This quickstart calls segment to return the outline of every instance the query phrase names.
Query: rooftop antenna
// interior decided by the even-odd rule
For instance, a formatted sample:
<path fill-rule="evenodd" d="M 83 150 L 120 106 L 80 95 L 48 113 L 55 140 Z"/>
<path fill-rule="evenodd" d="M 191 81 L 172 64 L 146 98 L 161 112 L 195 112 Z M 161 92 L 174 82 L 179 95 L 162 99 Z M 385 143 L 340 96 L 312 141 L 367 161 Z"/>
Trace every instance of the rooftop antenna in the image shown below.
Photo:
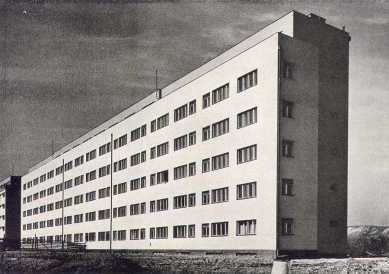
<path fill-rule="evenodd" d="M 52 155 L 54 155 L 54 140 L 52 140 Z"/>
<path fill-rule="evenodd" d="M 156 98 L 159 99 L 162 97 L 162 89 L 159 89 L 158 86 L 158 79 L 157 68 L 156 71 Z"/>

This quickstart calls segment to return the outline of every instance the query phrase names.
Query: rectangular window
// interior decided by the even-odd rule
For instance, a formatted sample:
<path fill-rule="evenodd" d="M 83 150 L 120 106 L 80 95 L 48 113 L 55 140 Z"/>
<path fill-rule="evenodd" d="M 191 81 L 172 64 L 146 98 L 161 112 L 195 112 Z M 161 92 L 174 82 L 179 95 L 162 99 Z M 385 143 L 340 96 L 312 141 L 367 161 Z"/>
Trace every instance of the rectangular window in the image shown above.
<path fill-rule="evenodd" d="M 225 119 L 225 120 L 215 123 L 212 126 L 212 137 L 214 138 L 227 133 L 229 132 L 229 119 Z"/>
<path fill-rule="evenodd" d="M 253 124 L 257 122 L 257 109 L 256 107 L 238 114 L 237 117 L 237 127 L 238 129 Z"/>
<path fill-rule="evenodd" d="M 196 204 L 196 195 L 197 194 L 193 193 L 188 195 L 189 203 L 189 207 L 194 207 Z"/>
<path fill-rule="evenodd" d="M 167 239 L 168 237 L 168 227 L 157 227 L 156 230 L 156 238 L 159 239 Z"/>
<path fill-rule="evenodd" d="M 223 86 L 216 89 L 212 91 L 212 104 L 215 104 L 219 102 L 228 98 L 229 96 L 229 84 L 227 84 Z"/>
<path fill-rule="evenodd" d="M 127 192 L 127 182 L 122 183 L 118 184 L 118 186 L 117 193 L 120 194 Z"/>
<path fill-rule="evenodd" d="M 65 164 L 65 171 L 71 170 L 72 169 L 72 165 L 73 165 L 72 161 L 71 161 Z"/>
<path fill-rule="evenodd" d="M 257 145 L 253 145 L 243 148 L 237 150 L 237 164 L 239 164 L 255 160 L 257 159 Z"/>
<path fill-rule="evenodd" d="M 96 179 L 96 170 L 95 170 L 93 171 L 92 171 L 86 174 L 86 182 L 88 182 Z"/>
<path fill-rule="evenodd" d="M 209 237 L 209 225 L 207 222 L 206 224 L 202 224 L 202 237 Z"/>
<path fill-rule="evenodd" d="M 204 109 L 210 106 L 210 93 L 206 93 L 208 94 L 203 95 L 203 109 Z"/>
<path fill-rule="evenodd" d="M 51 204 L 47 204 L 47 211 L 50 211 L 54 210 L 54 203 L 49 203 Z"/>
<path fill-rule="evenodd" d="M 188 238 L 195 238 L 195 225 L 188 225 Z"/>
<path fill-rule="evenodd" d="M 175 122 L 187 117 L 188 115 L 188 108 L 187 104 L 184 105 L 174 110 L 174 120 Z"/>
<path fill-rule="evenodd" d="M 110 209 L 107 209 L 103 210 L 99 210 L 98 215 L 98 219 L 100 220 L 109 219 L 110 217 Z"/>
<path fill-rule="evenodd" d="M 126 240 L 126 230 L 119 230 L 117 236 L 118 234 L 118 239 L 119 241 L 123 241 Z"/>
<path fill-rule="evenodd" d="M 140 138 L 141 136 L 141 132 L 140 128 L 138 128 L 132 131 L 131 132 L 131 142 L 136 140 Z"/>
<path fill-rule="evenodd" d="M 168 144 L 168 142 L 167 142 L 165 143 L 164 143 L 160 145 L 157 146 L 157 157 L 159 157 L 169 153 Z"/>
<path fill-rule="evenodd" d="M 105 166 L 99 169 L 99 177 L 103 177 L 110 174 L 110 165 L 106 165 L 108 166 Z"/>
<path fill-rule="evenodd" d="M 121 147 L 127 144 L 127 134 L 124 135 L 120 137 L 119 136 L 118 143 L 118 147 Z"/>
<path fill-rule="evenodd" d="M 33 214 L 35 215 L 39 213 L 39 208 L 37 207 L 33 209 Z"/>
<path fill-rule="evenodd" d="M 210 192 L 208 191 L 203 191 L 202 194 L 202 205 L 206 205 L 210 203 Z"/>
<path fill-rule="evenodd" d="M 167 183 L 168 181 L 168 170 L 166 170 L 164 171 L 158 172 L 157 175 L 157 184 Z"/>
<path fill-rule="evenodd" d="M 126 209 L 127 207 L 125 206 L 121 206 L 123 207 L 118 207 L 118 217 L 122 217 L 126 216 Z"/>
<path fill-rule="evenodd" d="M 138 153 L 136 154 L 131 156 L 131 166 L 134 166 L 139 164 L 140 162 L 140 153 Z"/>
<path fill-rule="evenodd" d="M 294 64 L 294 63 L 289 62 L 285 60 L 283 62 L 283 77 L 291 79 L 293 79 L 294 73 L 293 75 L 295 65 Z"/>
<path fill-rule="evenodd" d="M 96 219 L 96 212 L 88 212 L 90 213 L 85 213 L 85 216 L 86 222 L 95 221 Z"/>
<path fill-rule="evenodd" d="M 147 159 L 146 156 L 146 151 L 142 151 L 141 154 L 141 161 L 142 163 L 147 161 L 145 160 Z"/>
<path fill-rule="evenodd" d="M 186 178 L 187 176 L 187 165 L 185 165 L 178 167 L 174 168 L 174 180 L 177 180 L 182 178 Z"/>
<path fill-rule="evenodd" d="M 40 177 L 40 183 L 44 182 L 45 180 L 46 182 L 46 174 L 42 175 Z"/>
<path fill-rule="evenodd" d="M 288 118 L 293 118 L 293 111 L 294 103 L 284 100 L 282 100 L 282 116 Z"/>
<path fill-rule="evenodd" d="M 288 140 L 284 140 L 283 138 L 282 143 L 282 156 L 289 157 L 293 157 L 293 143 L 295 142 Z"/>
<path fill-rule="evenodd" d="M 75 167 L 76 167 L 84 163 L 84 156 L 83 155 L 79 157 L 74 160 L 75 162 Z"/>
<path fill-rule="evenodd" d="M 249 183 L 237 185 L 237 200 L 242 199 L 255 198 L 256 196 L 256 182 L 253 182 Z"/>
<path fill-rule="evenodd" d="M 281 224 L 281 233 L 284 235 L 292 235 L 293 233 L 293 219 L 289 218 L 283 218 Z"/>
<path fill-rule="evenodd" d="M 196 143 L 196 131 L 189 133 L 189 146 L 197 144 Z"/>
<path fill-rule="evenodd" d="M 156 147 L 152 147 L 150 150 L 150 159 L 154 159 L 156 156 Z"/>
<path fill-rule="evenodd" d="M 54 177 L 54 170 L 51 170 L 51 171 L 47 173 L 47 178 L 49 179 Z"/>
<path fill-rule="evenodd" d="M 62 184 L 57 184 L 55 187 L 55 192 L 57 193 L 62 191 L 63 189 L 63 184 L 61 183 Z"/>
<path fill-rule="evenodd" d="M 187 147 L 187 135 L 184 135 L 175 139 L 174 140 L 174 149 L 175 151 Z"/>
<path fill-rule="evenodd" d="M 141 178 L 141 188 L 145 188 L 146 186 L 146 177 L 145 176 Z"/>
<path fill-rule="evenodd" d="M 33 193 L 33 200 L 35 200 L 39 199 L 39 193 L 35 193 L 34 195 Z"/>
<path fill-rule="evenodd" d="M 86 154 L 86 162 L 87 162 L 96 158 L 96 150 L 93 150 L 87 153 Z"/>
<path fill-rule="evenodd" d="M 202 140 L 205 141 L 210 139 L 210 126 L 207 126 L 203 128 L 202 131 Z"/>
<path fill-rule="evenodd" d="M 74 185 L 76 186 L 82 184 L 83 184 L 83 175 L 79 176 L 74 179 Z"/>
<path fill-rule="evenodd" d="M 156 131 L 156 120 L 152 120 L 154 121 L 151 121 L 151 127 L 150 125 L 151 129 L 151 133 L 152 132 Z"/>
<path fill-rule="evenodd" d="M 103 155 L 110 152 L 111 144 L 112 143 L 108 143 L 104 145 L 99 148 L 99 156 Z"/>
<path fill-rule="evenodd" d="M 156 205 L 155 201 L 150 201 L 150 212 L 155 212 L 156 210 Z"/>
<path fill-rule="evenodd" d="M 86 242 L 91 241 L 89 242 L 96 241 L 96 234 L 95 232 L 91 232 L 89 233 L 85 233 L 85 238 Z"/>
<path fill-rule="evenodd" d="M 187 207 L 187 195 L 181 195 L 183 196 L 178 196 L 174 197 L 174 209 L 185 208 Z"/>
<path fill-rule="evenodd" d="M 61 218 L 56 218 L 55 221 L 55 226 L 59 226 L 62 225 L 63 221 L 63 219 Z"/>
<path fill-rule="evenodd" d="M 47 220 L 47 227 L 53 227 L 54 225 L 54 221 L 52 218 L 51 220 Z"/>
<path fill-rule="evenodd" d="M 247 89 L 253 86 L 257 85 L 257 70 L 255 70 L 251 72 L 238 78 L 238 84 L 237 91 L 238 93 Z"/>
<path fill-rule="evenodd" d="M 110 187 L 105 187 L 107 188 L 99 189 L 99 199 L 106 198 L 106 197 L 110 197 Z"/>
<path fill-rule="evenodd" d="M 82 223 L 83 221 L 83 214 L 76 214 L 78 215 L 74 215 L 74 223 Z"/>
<path fill-rule="evenodd" d="M 293 180 L 291 179 L 282 179 L 282 195 L 288 196 L 292 196 L 293 194 Z"/>
<path fill-rule="evenodd" d="M 40 212 L 41 213 L 47 212 L 46 211 L 46 205 L 40 206 L 40 210 L 39 208 Z"/>
<path fill-rule="evenodd" d="M 83 203 L 83 194 L 79 195 L 74 197 L 74 202 L 75 206 L 77 204 Z"/>
<path fill-rule="evenodd" d="M 73 185 L 73 180 L 71 179 L 65 182 L 65 189 L 68 189 L 72 187 Z"/>
<path fill-rule="evenodd" d="M 142 126 L 141 129 L 141 137 L 142 137 L 146 136 L 147 132 L 147 125 L 146 124 Z"/>
<path fill-rule="evenodd" d="M 63 166 L 59 166 L 61 167 L 56 168 L 56 175 L 62 174 L 63 172 Z M 34 185 L 36 185 L 36 181 L 35 183 L 36 179 L 34 179 Z"/>
<path fill-rule="evenodd" d="M 149 238 L 151 239 L 155 239 L 155 228 L 150 228 L 150 233 Z"/>
<path fill-rule="evenodd" d="M 51 187 L 47 189 L 47 194 L 48 196 L 54 194 L 54 187 Z"/>
<path fill-rule="evenodd" d="M 194 100 L 190 102 L 189 105 L 189 115 L 195 114 L 196 112 L 196 100 Z"/>
<path fill-rule="evenodd" d="M 245 235 L 255 235 L 256 233 L 256 220 L 246 220 L 242 221 L 237 221 L 237 234 L 238 236 Z"/>
<path fill-rule="evenodd" d="M 130 232 L 130 240 L 139 240 L 139 229 L 131 229 Z"/>
<path fill-rule="evenodd" d="M 173 229 L 173 238 L 186 238 L 186 230 L 187 226 L 185 225 L 182 225 L 178 226 L 174 226 Z"/>
<path fill-rule="evenodd" d="M 168 198 L 163 199 L 157 200 L 157 211 L 163 211 L 168 210 Z"/>
<path fill-rule="evenodd" d="M 141 214 L 145 214 L 146 212 L 146 202 L 142 202 L 144 203 L 141 203 Z"/>
<path fill-rule="evenodd" d="M 65 206 L 65 207 L 72 206 L 72 198 L 68 198 L 64 200 Z"/>
<path fill-rule="evenodd" d="M 151 174 L 150 177 L 150 186 L 152 186 L 156 184 L 156 181 L 155 174 Z"/>
<path fill-rule="evenodd" d="M 202 162 L 202 171 L 203 173 L 211 171 L 210 170 L 210 160 L 208 157 L 207 159 L 203 159 Z"/>
<path fill-rule="evenodd" d="M 189 176 L 193 176 L 196 175 L 196 163 L 194 162 L 195 163 L 190 163 L 189 166 Z"/>
<path fill-rule="evenodd" d="M 114 172 L 115 172 L 126 169 L 127 167 L 127 158 L 114 163 Z"/>
<path fill-rule="evenodd" d="M 136 215 L 140 214 L 140 204 L 132 204 L 134 205 L 130 205 L 130 215 Z"/>
<path fill-rule="evenodd" d="M 162 116 L 157 119 L 157 128 L 158 130 L 169 125 L 169 113 L 166 114 Z"/>
<path fill-rule="evenodd" d="M 212 223 L 211 226 L 211 236 L 213 237 L 224 236 L 228 236 L 228 222 L 221 222 L 217 223 Z"/>
<path fill-rule="evenodd" d="M 146 236 L 144 227 L 143 229 L 140 230 L 140 239 L 143 240 L 144 240 Z"/>
<path fill-rule="evenodd" d="M 140 189 L 140 180 L 139 178 L 137 179 L 131 180 L 130 185 L 130 189 L 131 191 L 135 190 Z"/>
<path fill-rule="evenodd" d="M 55 208 L 58 209 L 62 208 L 63 206 L 63 201 L 57 201 L 55 204 Z"/>
<path fill-rule="evenodd" d="M 214 189 L 212 191 L 212 203 L 215 203 L 228 202 L 228 187 L 224 187 L 226 188 Z"/>
<path fill-rule="evenodd" d="M 41 192 L 40 190 L 40 198 L 42 198 L 46 196 L 46 190 L 42 190 Z"/>
<path fill-rule="evenodd" d="M 92 201 L 96 199 L 96 191 L 91 191 L 93 192 L 86 193 L 86 202 Z"/>
<path fill-rule="evenodd" d="M 77 233 L 75 234 L 74 235 L 74 242 L 83 242 L 83 233 Z"/>
<path fill-rule="evenodd" d="M 216 170 L 228 167 L 229 165 L 229 153 L 225 153 L 220 155 L 212 157 L 212 170 Z"/>

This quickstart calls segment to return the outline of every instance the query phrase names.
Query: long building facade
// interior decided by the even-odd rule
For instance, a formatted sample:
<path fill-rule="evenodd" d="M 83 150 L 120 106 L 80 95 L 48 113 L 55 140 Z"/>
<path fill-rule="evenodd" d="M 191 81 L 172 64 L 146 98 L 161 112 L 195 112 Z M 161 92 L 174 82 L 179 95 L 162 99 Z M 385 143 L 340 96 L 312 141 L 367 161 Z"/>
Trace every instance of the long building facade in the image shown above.
<path fill-rule="evenodd" d="M 307 15 L 292 11 L 192 72 L 141 100 L 124 111 L 56 152 L 50 157 L 30 169 L 29 173 L 22 177 L 21 232 L 24 242 L 36 237 L 45 242 L 57 241 L 86 242 L 88 249 L 107 249 L 208 251 L 212 250 L 276 254 L 325 255 L 346 255 L 347 225 L 348 61 L 350 35 L 325 23 L 325 19 L 313 14 Z"/>

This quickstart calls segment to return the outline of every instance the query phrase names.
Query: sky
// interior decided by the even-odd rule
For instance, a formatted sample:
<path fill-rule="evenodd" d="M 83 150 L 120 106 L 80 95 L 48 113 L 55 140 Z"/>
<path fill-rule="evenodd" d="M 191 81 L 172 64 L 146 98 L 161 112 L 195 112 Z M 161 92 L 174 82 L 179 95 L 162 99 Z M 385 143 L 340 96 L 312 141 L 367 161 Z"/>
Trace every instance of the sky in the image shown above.
<path fill-rule="evenodd" d="M 365 1 L 333 1 L 329 0 L 281 1 L 264 0 L 164 1 L 11 1 L 2 0 L 0 4 L 0 66 L 1 70 L 0 103 L 0 181 L 11 174 L 25 175 L 29 168 L 51 155 L 53 149 L 57 150 L 112 117 L 155 90 L 155 70 L 158 69 L 158 85 L 162 88 L 180 78 L 292 10 L 298 11 L 304 14 L 313 13 L 327 19 L 326 23 L 342 29 L 343 25 L 352 38 L 350 45 L 349 128 L 348 225 L 389 225 L 389 117 L 387 109 L 389 102 L 388 64 L 389 48 L 389 2 L 377 0 Z"/>

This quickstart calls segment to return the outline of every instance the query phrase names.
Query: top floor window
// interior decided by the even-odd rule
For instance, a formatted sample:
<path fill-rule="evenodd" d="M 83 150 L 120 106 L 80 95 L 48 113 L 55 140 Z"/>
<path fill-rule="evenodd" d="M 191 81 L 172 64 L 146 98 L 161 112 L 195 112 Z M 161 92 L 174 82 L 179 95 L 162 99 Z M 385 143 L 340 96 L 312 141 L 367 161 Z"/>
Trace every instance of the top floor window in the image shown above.
<path fill-rule="evenodd" d="M 283 77 L 291 79 L 294 79 L 294 72 L 293 74 L 294 70 L 294 66 L 295 67 L 294 63 L 286 61 L 285 59 L 283 62 Z"/>
<path fill-rule="evenodd" d="M 157 128 L 158 130 L 169 125 L 169 113 L 166 114 L 162 116 L 157 119 Z"/>
<path fill-rule="evenodd" d="M 203 109 L 204 109 L 210 106 L 210 93 L 206 93 L 208 94 L 203 95 Z"/>
<path fill-rule="evenodd" d="M 257 85 L 257 70 L 255 70 L 251 72 L 238 78 L 238 93 L 247 89 L 253 86 Z"/>
<path fill-rule="evenodd" d="M 196 100 L 194 100 L 190 102 L 189 105 L 189 115 L 193 115 L 192 114 L 196 113 Z"/>
<path fill-rule="evenodd" d="M 95 158 L 96 158 L 96 150 L 92 150 L 94 151 L 91 151 L 87 153 L 86 154 L 86 160 L 87 162 Z"/>
<path fill-rule="evenodd" d="M 212 104 L 215 104 L 223 100 L 228 98 L 229 96 L 229 84 L 227 84 L 223 86 L 216 89 L 212 91 Z"/>
<path fill-rule="evenodd" d="M 127 144 L 127 134 L 126 134 L 122 136 L 117 139 L 114 140 L 114 149 L 116 149 L 123 146 Z"/>
<path fill-rule="evenodd" d="M 188 113 L 188 108 L 187 104 L 186 104 L 182 106 L 176 109 L 175 108 L 174 115 L 174 120 L 175 122 L 187 117 Z"/>

